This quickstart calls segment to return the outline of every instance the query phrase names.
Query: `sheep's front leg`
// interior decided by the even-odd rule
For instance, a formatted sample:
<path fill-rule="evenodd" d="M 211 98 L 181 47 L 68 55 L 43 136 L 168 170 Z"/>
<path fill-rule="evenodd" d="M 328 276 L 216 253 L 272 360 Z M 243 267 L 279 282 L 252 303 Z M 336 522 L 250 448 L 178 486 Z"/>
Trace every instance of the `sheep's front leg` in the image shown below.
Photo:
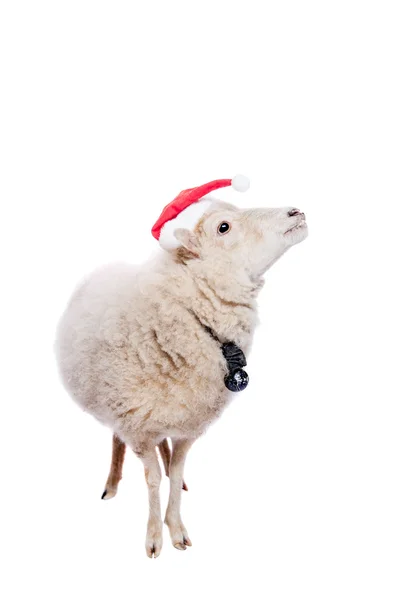
<path fill-rule="evenodd" d="M 149 505 L 149 514 L 146 539 L 146 553 L 150 558 L 159 556 L 162 546 L 162 529 L 163 525 L 161 517 L 160 500 L 159 490 L 161 479 L 161 472 L 155 448 L 154 447 L 145 451 L 135 452 L 144 463 L 145 476 L 148 487 Z"/>
<path fill-rule="evenodd" d="M 181 519 L 180 512 L 181 497 L 183 482 L 183 475 L 184 465 L 187 453 L 193 442 L 192 440 L 177 440 L 173 442 L 172 457 L 171 457 L 169 474 L 170 482 L 170 492 L 168 505 L 166 513 L 165 522 L 168 525 L 172 542 L 177 549 L 186 550 L 186 547 L 192 545 L 189 537 Z"/>

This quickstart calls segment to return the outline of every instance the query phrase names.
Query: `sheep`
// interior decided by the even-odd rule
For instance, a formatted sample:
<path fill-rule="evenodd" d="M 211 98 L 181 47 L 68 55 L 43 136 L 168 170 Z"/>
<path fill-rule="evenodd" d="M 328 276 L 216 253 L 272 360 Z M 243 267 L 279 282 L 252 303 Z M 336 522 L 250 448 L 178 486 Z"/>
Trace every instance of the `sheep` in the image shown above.
<path fill-rule="evenodd" d="M 213 199 L 208 201 L 206 208 L 194 228 L 172 228 L 175 244 L 140 267 L 120 263 L 102 267 L 87 278 L 75 291 L 59 323 L 56 341 L 56 355 L 63 384 L 76 402 L 114 432 L 111 467 L 103 495 L 104 500 L 115 496 L 121 476 L 126 444 L 141 459 L 148 488 L 149 510 L 145 547 L 148 557 L 158 557 L 162 547 L 162 523 L 159 492 L 161 473 L 157 448 L 170 481 L 170 492 L 165 517 L 173 546 L 183 551 L 192 544 L 180 515 L 181 493 L 186 487 L 183 477 L 185 459 L 191 446 L 222 413 L 233 396 L 223 382 L 229 370 L 220 345 L 231 341 L 246 354 L 250 349 L 257 320 L 256 298 L 263 285 L 263 275 L 272 264 L 292 246 L 305 239 L 308 232 L 304 214 L 293 207 L 244 209 Z"/>

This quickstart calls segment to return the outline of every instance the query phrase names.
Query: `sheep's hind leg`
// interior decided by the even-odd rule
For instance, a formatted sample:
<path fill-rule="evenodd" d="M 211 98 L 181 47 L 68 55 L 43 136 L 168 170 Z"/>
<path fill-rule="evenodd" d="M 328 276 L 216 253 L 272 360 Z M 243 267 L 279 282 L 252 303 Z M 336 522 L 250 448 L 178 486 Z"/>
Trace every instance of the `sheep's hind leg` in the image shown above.
<path fill-rule="evenodd" d="M 169 473 L 171 457 L 171 452 L 167 438 L 165 438 L 158 446 L 161 458 L 162 458 L 166 476 L 169 477 Z M 182 488 L 183 490 L 188 491 L 188 487 L 183 479 Z"/>
<path fill-rule="evenodd" d="M 134 451 L 144 464 L 145 476 L 148 487 L 149 505 L 149 514 L 146 539 L 146 553 L 150 558 L 159 556 L 162 546 L 162 526 L 159 489 L 161 480 L 161 471 L 155 447 L 148 448 Z"/>
<path fill-rule="evenodd" d="M 112 454 L 112 459 L 109 473 L 105 488 L 101 498 L 105 500 L 113 498 L 117 492 L 119 482 L 122 477 L 122 470 L 124 459 L 126 446 L 124 442 L 122 442 L 116 434 L 113 435 Z"/>
<path fill-rule="evenodd" d="M 171 451 L 168 442 L 167 438 L 166 438 L 162 440 L 162 441 L 158 446 L 159 452 L 162 459 L 166 476 L 169 477 L 169 472 L 171 456 Z"/>
<path fill-rule="evenodd" d="M 170 492 L 168 505 L 166 513 L 165 522 L 169 528 L 172 543 L 176 549 L 186 550 L 186 547 L 192 545 L 187 532 L 182 522 L 180 513 L 181 493 L 182 489 L 184 465 L 187 453 L 192 444 L 192 440 L 176 440 L 173 444 L 173 448 L 170 466 Z"/>

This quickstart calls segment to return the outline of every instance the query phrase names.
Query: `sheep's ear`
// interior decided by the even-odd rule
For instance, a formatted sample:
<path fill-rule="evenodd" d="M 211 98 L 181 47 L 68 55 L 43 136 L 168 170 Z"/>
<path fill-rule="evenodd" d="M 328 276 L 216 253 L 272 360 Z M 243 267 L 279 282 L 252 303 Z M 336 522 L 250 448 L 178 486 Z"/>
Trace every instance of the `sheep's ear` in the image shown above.
<path fill-rule="evenodd" d="M 174 231 L 174 235 L 179 242 L 191 253 L 198 258 L 200 251 L 198 244 L 197 239 L 194 233 L 187 229 L 183 228 L 179 228 Z"/>

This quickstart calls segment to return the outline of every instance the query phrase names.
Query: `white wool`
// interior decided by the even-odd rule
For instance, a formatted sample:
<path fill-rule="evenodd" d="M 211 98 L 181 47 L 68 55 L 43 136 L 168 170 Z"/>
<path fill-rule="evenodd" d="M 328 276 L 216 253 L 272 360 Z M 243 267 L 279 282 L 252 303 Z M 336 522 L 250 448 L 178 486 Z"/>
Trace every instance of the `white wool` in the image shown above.
<path fill-rule="evenodd" d="M 174 235 L 174 231 L 180 228 L 188 229 L 192 231 L 200 219 L 210 207 L 212 203 L 212 199 L 202 199 L 183 210 L 176 218 L 166 222 L 162 228 L 160 233 L 159 242 L 162 248 L 166 250 L 171 250 L 179 247 L 181 244 Z"/>

